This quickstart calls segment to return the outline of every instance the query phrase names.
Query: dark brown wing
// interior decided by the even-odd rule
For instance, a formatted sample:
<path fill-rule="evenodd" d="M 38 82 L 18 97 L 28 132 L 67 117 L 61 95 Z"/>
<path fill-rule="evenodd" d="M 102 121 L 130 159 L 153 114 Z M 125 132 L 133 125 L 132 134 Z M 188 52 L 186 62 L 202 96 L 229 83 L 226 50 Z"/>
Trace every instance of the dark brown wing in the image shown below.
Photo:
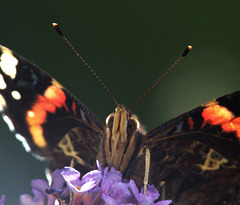
<path fill-rule="evenodd" d="M 55 80 L 36 66 L 12 51 L 0 45 L 0 102 L 3 119 L 8 123 L 11 130 L 15 132 L 18 139 L 20 139 L 28 150 L 33 152 L 37 156 L 50 159 L 50 165 L 51 169 L 68 165 L 73 156 L 78 156 L 82 173 L 95 167 L 95 162 L 98 151 L 98 147 L 101 139 L 104 135 L 105 128 L 102 124 L 87 107 L 73 96 Z"/>
<path fill-rule="evenodd" d="M 150 149 L 151 155 L 150 182 L 154 184 L 161 191 L 165 191 L 167 199 L 172 199 L 174 204 L 183 205 L 191 205 L 222 204 L 235 205 L 240 204 L 240 131 L 240 91 L 231 94 L 226 95 L 197 108 L 178 117 L 164 124 L 149 132 L 146 136 L 147 145 Z"/>

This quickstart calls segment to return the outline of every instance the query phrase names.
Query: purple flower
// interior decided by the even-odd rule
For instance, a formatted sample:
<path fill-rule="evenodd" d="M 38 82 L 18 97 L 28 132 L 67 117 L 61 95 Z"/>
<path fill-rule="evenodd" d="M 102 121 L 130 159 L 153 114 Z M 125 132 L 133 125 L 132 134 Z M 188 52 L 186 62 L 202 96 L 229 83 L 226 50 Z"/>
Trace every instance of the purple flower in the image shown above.
<path fill-rule="evenodd" d="M 5 203 L 5 199 L 6 199 L 5 195 L 2 195 L 0 201 L 0 205 L 4 205 Z"/>
<path fill-rule="evenodd" d="M 102 177 L 100 171 L 96 170 L 91 171 L 82 177 L 82 180 L 80 180 L 80 173 L 76 170 L 73 168 L 69 167 L 65 167 L 61 173 L 66 182 L 69 189 L 74 192 L 80 193 L 84 192 L 89 191 L 95 187 L 100 183 Z"/>
<path fill-rule="evenodd" d="M 107 204 L 115 205 L 120 204 L 126 204 L 149 205 L 153 204 L 160 205 L 167 205 L 171 203 L 172 201 L 170 200 L 162 201 L 155 203 L 154 204 L 155 199 L 156 201 L 160 195 L 154 186 L 155 185 L 148 185 L 146 194 L 147 195 L 143 194 L 143 187 L 141 193 L 139 193 L 139 191 L 134 181 L 132 180 L 131 179 L 129 183 L 125 183 L 119 182 L 114 183 L 112 179 L 115 177 L 111 177 L 112 185 L 111 183 L 106 183 L 108 187 L 105 187 L 104 180 L 108 181 L 109 182 L 109 180 L 107 177 L 109 174 L 114 175 L 114 173 L 118 174 L 121 173 L 117 171 L 113 172 L 111 171 L 103 177 L 103 180 L 102 189 L 107 191 L 103 191 L 102 198 L 106 203 Z"/>
<path fill-rule="evenodd" d="M 98 170 L 94 170 L 89 172 L 80 178 L 81 174 L 75 169 L 70 167 L 66 167 L 62 170 L 57 170 L 52 174 L 53 181 L 50 187 L 45 180 L 33 180 L 31 184 L 33 188 L 34 197 L 27 195 L 21 195 L 21 205 L 40 205 L 44 204 L 53 205 L 56 200 L 57 200 L 63 204 L 106 205 L 121 205 L 125 204 L 130 205 L 167 205 L 171 203 L 171 200 L 161 201 L 154 203 L 160 196 L 154 185 L 148 185 L 147 188 L 146 194 L 143 194 L 143 187 L 140 192 L 133 180 L 128 181 L 126 180 L 122 181 L 122 174 L 113 168 L 109 172 L 107 168 L 103 171 L 98 161 L 97 162 Z M 71 197 L 69 198 L 70 192 L 71 192 Z"/>
<path fill-rule="evenodd" d="M 110 205 L 127 204 L 149 205 L 154 204 L 155 199 L 156 201 L 160 195 L 153 185 L 148 185 L 146 195 L 143 192 L 143 187 L 140 194 L 134 181 L 130 179 L 130 182 L 123 182 L 121 173 L 113 168 L 109 172 L 107 167 L 103 172 L 99 163 L 97 163 L 99 171 L 95 170 L 90 172 L 85 175 L 80 180 L 80 173 L 76 170 L 70 167 L 65 167 L 62 174 L 67 183 L 68 188 L 73 192 L 73 203 L 80 204 L 80 203 L 87 204 L 106 204 Z M 166 201 L 162 201 L 155 203 L 157 205 L 167 205 L 171 203 L 171 199 Z M 96 203 L 97 200 L 100 203 Z"/>
<path fill-rule="evenodd" d="M 32 195 L 27 194 L 21 195 L 20 198 L 20 204 L 23 205 L 28 205 L 32 204 L 33 205 L 42 205 L 46 204 L 47 199 L 45 195 L 41 192 L 33 188 L 32 189 L 33 194 L 34 192 L 34 197 L 30 196 Z"/>
<path fill-rule="evenodd" d="M 95 203 L 100 200 L 99 199 L 101 195 L 98 193 L 100 193 L 100 189 L 99 182 L 100 184 L 102 178 L 102 174 L 101 171 L 95 170 L 89 172 L 83 176 L 81 180 L 80 179 L 80 173 L 76 170 L 73 168 L 69 167 L 65 167 L 61 173 L 67 184 L 67 186 L 73 193 L 73 203 L 80 204 L 81 201 L 84 204 L 88 204 L 90 205 Z"/>
<path fill-rule="evenodd" d="M 43 205 L 47 203 L 49 205 L 54 205 L 56 199 L 60 199 L 59 200 L 67 198 L 69 194 L 68 188 L 64 187 L 65 183 L 65 181 L 62 176 L 61 174 L 61 170 L 56 169 L 52 174 L 52 181 L 51 186 L 49 186 L 46 180 L 38 179 L 33 180 L 31 181 L 32 191 L 34 193 L 34 197 L 28 194 L 21 195 L 20 198 L 20 204 L 23 205 Z"/>

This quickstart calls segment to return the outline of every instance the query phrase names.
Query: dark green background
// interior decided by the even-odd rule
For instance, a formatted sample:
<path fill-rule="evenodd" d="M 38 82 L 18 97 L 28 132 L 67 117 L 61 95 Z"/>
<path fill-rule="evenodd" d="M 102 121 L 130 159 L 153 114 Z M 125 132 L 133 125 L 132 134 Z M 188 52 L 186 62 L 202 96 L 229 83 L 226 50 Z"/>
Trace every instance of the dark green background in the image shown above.
<path fill-rule="evenodd" d="M 166 1 L 155 0 L 151 1 L 104 1 L 100 0 L 82 1 L 47 1 L 28 0 L 15 1 L 1 1 L 0 22 L 0 43 L 12 49 L 36 64 L 53 76 L 82 101 L 104 122 L 108 114 L 114 111 L 115 106 L 105 91 L 64 43 L 51 27 L 51 22 L 58 22 L 66 35 L 75 47 L 100 76 L 119 102 L 131 107 L 149 86 L 181 55 L 186 45 L 190 44 L 194 47 L 188 57 L 165 79 L 148 95 L 134 111 L 148 131 L 162 123 L 213 98 L 239 89 L 240 59 L 240 12 L 240 1 L 180 1 L 176 0 Z M 7 204 L 18 204 L 18 196 L 22 193 L 31 193 L 30 180 L 37 178 L 44 178 L 44 171 L 45 163 L 40 162 L 24 151 L 21 145 L 9 131 L 5 123 L 1 119 L 0 124 L 0 194 L 7 194 Z"/>

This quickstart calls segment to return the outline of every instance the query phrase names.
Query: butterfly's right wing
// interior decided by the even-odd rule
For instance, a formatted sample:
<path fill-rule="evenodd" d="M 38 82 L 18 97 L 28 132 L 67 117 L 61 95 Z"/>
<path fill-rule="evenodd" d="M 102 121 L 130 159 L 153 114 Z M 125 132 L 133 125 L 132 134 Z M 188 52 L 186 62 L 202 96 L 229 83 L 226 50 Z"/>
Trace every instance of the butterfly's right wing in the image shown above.
<path fill-rule="evenodd" d="M 153 183 L 161 192 L 165 189 L 166 199 L 171 199 L 179 205 L 189 205 L 222 204 L 235 205 L 240 204 L 240 130 L 239 122 L 240 116 L 240 91 L 221 97 L 169 121 L 146 134 L 146 143 L 150 150 L 151 156 L 150 183 Z"/>

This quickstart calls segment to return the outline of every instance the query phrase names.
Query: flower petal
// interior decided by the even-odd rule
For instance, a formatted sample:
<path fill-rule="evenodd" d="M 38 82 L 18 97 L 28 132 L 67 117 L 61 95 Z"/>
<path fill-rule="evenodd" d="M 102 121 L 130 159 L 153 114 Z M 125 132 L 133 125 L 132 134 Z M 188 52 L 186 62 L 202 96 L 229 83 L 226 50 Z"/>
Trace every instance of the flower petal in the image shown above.
<path fill-rule="evenodd" d="M 82 182 L 83 184 L 90 181 L 94 181 L 96 185 L 98 185 L 102 179 L 102 175 L 100 171 L 96 170 L 92 170 L 94 171 L 91 171 L 86 174 L 82 177 Z"/>
<path fill-rule="evenodd" d="M 103 172 L 102 167 L 99 161 L 97 160 L 96 159 L 96 164 L 98 169 L 102 174 L 103 176 Z"/>
<path fill-rule="evenodd" d="M 2 195 L 0 201 L 0 205 L 4 205 L 5 204 L 6 196 L 4 195 Z"/>
<path fill-rule="evenodd" d="M 46 203 L 47 198 L 46 197 L 42 192 L 37 190 L 33 188 L 32 191 L 34 193 L 34 197 L 30 196 L 32 195 L 27 194 L 21 195 L 20 198 L 20 204 L 23 205 L 45 205 Z"/>
<path fill-rule="evenodd" d="M 69 167 L 65 167 L 62 171 L 61 173 L 63 177 L 65 180 L 66 181 L 72 182 L 73 181 L 79 180 L 80 176 L 80 171 L 79 173 L 76 169 Z"/>
<path fill-rule="evenodd" d="M 111 186 L 110 194 L 109 192 L 110 197 L 114 199 L 117 203 L 122 203 L 130 201 L 130 200 L 132 197 L 131 193 L 129 192 L 128 185 L 123 183 L 116 183 Z"/>
<path fill-rule="evenodd" d="M 165 201 L 160 201 L 154 204 L 155 205 L 168 205 L 172 203 L 172 200 L 163 200 Z"/>
<path fill-rule="evenodd" d="M 111 187 L 111 185 L 115 184 L 116 183 L 122 182 L 122 174 L 119 172 L 114 170 L 114 171 L 107 172 L 107 168 L 104 170 L 104 174 L 102 182 L 102 189 L 103 193 L 108 193 Z"/>
<path fill-rule="evenodd" d="M 155 187 L 154 185 L 147 185 L 146 195 L 151 197 L 153 201 L 154 201 L 159 198 L 160 195 L 158 191 Z M 141 193 L 143 193 L 143 188 L 142 186 Z"/>
<path fill-rule="evenodd" d="M 61 174 L 62 170 L 58 169 L 56 169 L 52 174 L 52 182 L 51 186 L 56 188 L 57 189 L 62 189 L 64 187 L 65 183 L 65 181 L 62 175 Z"/>
<path fill-rule="evenodd" d="M 30 183 L 33 188 L 43 193 L 45 193 L 45 191 L 48 187 L 49 189 L 49 186 L 46 180 L 38 179 L 34 179 L 36 180 L 32 180 L 31 183 Z"/>
<path fill-rule="evenodd" d="M 138 188 L 133 180 L 130 180 L 129 184 L 128 184 L 130 189 L 131 189 L 135 197 L 136 199 L 139 194 L 139 192 Z"/>

